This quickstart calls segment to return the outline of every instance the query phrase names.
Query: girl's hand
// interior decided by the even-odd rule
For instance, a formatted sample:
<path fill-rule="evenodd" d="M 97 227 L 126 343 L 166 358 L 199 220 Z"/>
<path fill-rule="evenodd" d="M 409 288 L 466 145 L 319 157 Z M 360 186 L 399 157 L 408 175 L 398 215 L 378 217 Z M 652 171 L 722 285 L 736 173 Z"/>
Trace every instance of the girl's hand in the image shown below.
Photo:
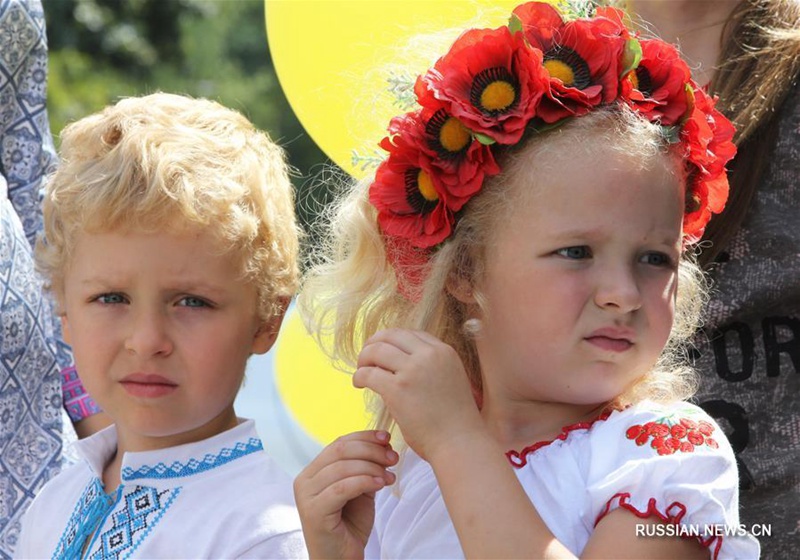
<path fill-rule="evenodd" d="M 407 443 L 424 459 L 432 463 L 432 454 L 474 434 L 484 434 L 486 429 L 474 400 L 469 381 L 460 358 L 455 350 L 427 332 L 398 329 L 389 329 L 378 332 L 367 341 L 360 354 L 353 382 L 356 387 L 371 389 L 380 395 L 389 412 L 398 424 Z"/>
<path fill-rule="evenodd" d="M 341 437 L 327 446 L 294 480 L 294 493 L 302 524 L 305 541 L 311 558 L 363 558 L 365 547 L 371 532 L 374 520 L 374 497 L 378 490 L 394 482 L 396 476 L 385 469 L 397 463 L 398 456 L 389 443 L 389 435 L 386 431 L 369 431 L 351 433 Z"/>

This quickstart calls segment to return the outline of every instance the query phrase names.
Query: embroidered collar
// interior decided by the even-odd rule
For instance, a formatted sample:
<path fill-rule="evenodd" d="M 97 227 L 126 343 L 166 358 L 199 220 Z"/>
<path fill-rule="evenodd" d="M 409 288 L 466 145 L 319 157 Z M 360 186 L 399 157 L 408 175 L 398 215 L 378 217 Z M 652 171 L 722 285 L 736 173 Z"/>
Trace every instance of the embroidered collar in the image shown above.
<path fill-rule="evenodd" d="M 609 410 L 604 412 L 594 420 L 581 422 L 568 425 L 562 428 L 560 433 L 551 440 L 543 440 L 526 447 L 520 452 L 512 450 L 506 452 L 506 456 L 513 467 L 520 468 L 526 465 L 528 456 L 538 450 L 549 445 L 555 441 L 565 441 L 572 432 L 578 430 L 589 430 L 595 423 L 604 421 L 614 412 L 618 412 L 615 410 Z"/>
<path fill-rule="evenodd" d="M 234 428 L 205 440 L 160 450 L 125 453 L 122 463 L 121 483 L 134 482 L 138 484 L 173 481 L 197 475 L 218 468 L 255 452 L 263 450 L 263 445 L 256 431 L 254 420 L 246 420 Z M 108 459 L 115 452 L 117 441 L 117 432 L 113 425 L 86 439 L 76 442 L 77 450 L 98 478 L 102 478 L 102 470 Z"/>

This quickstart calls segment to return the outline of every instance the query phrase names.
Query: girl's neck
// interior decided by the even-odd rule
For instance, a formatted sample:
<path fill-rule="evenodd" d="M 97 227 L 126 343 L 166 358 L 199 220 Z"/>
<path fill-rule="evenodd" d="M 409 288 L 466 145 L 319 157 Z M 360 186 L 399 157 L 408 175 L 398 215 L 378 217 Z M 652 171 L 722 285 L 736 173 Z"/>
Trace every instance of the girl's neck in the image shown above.
<path fill-rule="evenodd" d="M 523 401 L 498 403 L 486 397 L 481 413 L 491 433 L 503 448 L 519 450 L 540 441 L 549 441 L 558 436 L 564 427 L 578 423 L 591 421 L 598 418 L 606 404 L 579 405 L 543 402 Z"/>
<path fill-rule="evenodd" d="M 693 77 L 698 84 L 705 85 L 709 83 L 714 75 L 721 51 L 722 35 L 726 21 L 741 0 L 626 0 L 626 11 L 634 16 L 635 21 L 641 20 L 644 26 L 664 40 L 678 45 L 684 58 L 692 70 Z"/>

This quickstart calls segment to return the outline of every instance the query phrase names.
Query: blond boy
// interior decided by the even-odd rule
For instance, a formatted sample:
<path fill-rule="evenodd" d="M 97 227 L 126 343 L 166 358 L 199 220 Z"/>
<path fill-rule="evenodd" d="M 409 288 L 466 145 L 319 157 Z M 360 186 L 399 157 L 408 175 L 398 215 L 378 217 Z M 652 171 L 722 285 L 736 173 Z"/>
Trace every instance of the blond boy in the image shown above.
<path fill-rule="evenodd" d="M 224 557 L 296 558 L 306 555 L 291 491 L 291 481 L 265 453 L 252 421 L 238 418 L 233 405 L 249 356 L 268 352 L 275 340 L 288 302 L 296 288 L 298 239 L 291 188 L 282 151 L 241 115 L 210 101 L 161 93 L 139 98 L 129 98 L 68 126 L 62 137 L 63 163 L 48 186 L 44 203 L 45 235 L 37 250 L 37 261 L 60 305 L 65 329 L 86 387 L 115 421 L 115 425 L 77 444 L 82 460 L 49 483 L 34 501 L 24 521 L 18 553 L 22 557 L 123 557 L 177 558 Z"/>

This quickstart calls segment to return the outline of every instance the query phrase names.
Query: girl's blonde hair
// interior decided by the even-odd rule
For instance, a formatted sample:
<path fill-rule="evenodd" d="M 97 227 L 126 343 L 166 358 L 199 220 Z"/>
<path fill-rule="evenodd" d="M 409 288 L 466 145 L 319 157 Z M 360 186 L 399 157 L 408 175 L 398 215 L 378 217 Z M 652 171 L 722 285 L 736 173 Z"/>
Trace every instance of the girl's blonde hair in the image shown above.
<path fill-rule="evenodd" d="M 465 278 L 473 285 L 475 298 L 484 312 L 490 312 L 478 289 L 487 250 L 491 247 L 493 232 L 518 203 L 527 188 L 536 189 L 538 161 L 581 156 L 593 160 L 595 155 L 613 150 L 645 168 L 658 164 L 667 166 L 681 185 L 686 183 L 679 148 L 669 146 L 659 127 L 638 116 L 628 108 L 620 105 L 594 110 L 588 115 L 572 119 L 556 129 L 525 139 L 502 156 L 502 173 L 486 181 L 481 190 L 464 208 L 453 235 L 442 244 L 422 271 L 425 281 L 410 299 L 399 293 L 395 273 L 387 260 L 383 240 L 377 224 L 377 213 L 368 200 L 369 181 L 362 181 L 333 209 L 328 224 L 328 244 L 322 246 L 304 281 L 298 301 L 308 327 L 316 336 L 327 352 L 343 368 L 353 368 L 360 350 L 367 338 L 378 330 L 389 326 L 427 330 L 455 349 L 462 360 L 474 390 L 480 394 L 482 383 L 481 372 L 465 304 L 448 293 L 447 284 L 454 277 Z M 675 319 L 669 341 L 653 370 L 612 405 L 622 405 L 648 398 L 661 402 L 691 397 L 695 386 L 693 373 L 684 363 L 683 349 L 697 328 L 705 294 L 704 278 L 689 254 L 681 257 Z"/>
<path fill-rule="evenodd" d="M 213 101 L 162 93 L 127 99 L 67 126 L 61 135 L 61 164 L 48 184 L 44 200 L 44 237 L 37 246 L 37 262 L 58 299 L 63 301 L 63 283 L 78 232 L 129 231 L 152 233 L 167 231 L 173 233 L 199 229 L 212 232 L 226 252 L 237 255 L 243 277 L 257 286 L 259 297 L 259 315 L 265 320 L 275 315 L 295 292 L 298 284 L 298 231 L 294 211 L 294 199 L 283 150 L 257 129 L 244 116 Z"/>

